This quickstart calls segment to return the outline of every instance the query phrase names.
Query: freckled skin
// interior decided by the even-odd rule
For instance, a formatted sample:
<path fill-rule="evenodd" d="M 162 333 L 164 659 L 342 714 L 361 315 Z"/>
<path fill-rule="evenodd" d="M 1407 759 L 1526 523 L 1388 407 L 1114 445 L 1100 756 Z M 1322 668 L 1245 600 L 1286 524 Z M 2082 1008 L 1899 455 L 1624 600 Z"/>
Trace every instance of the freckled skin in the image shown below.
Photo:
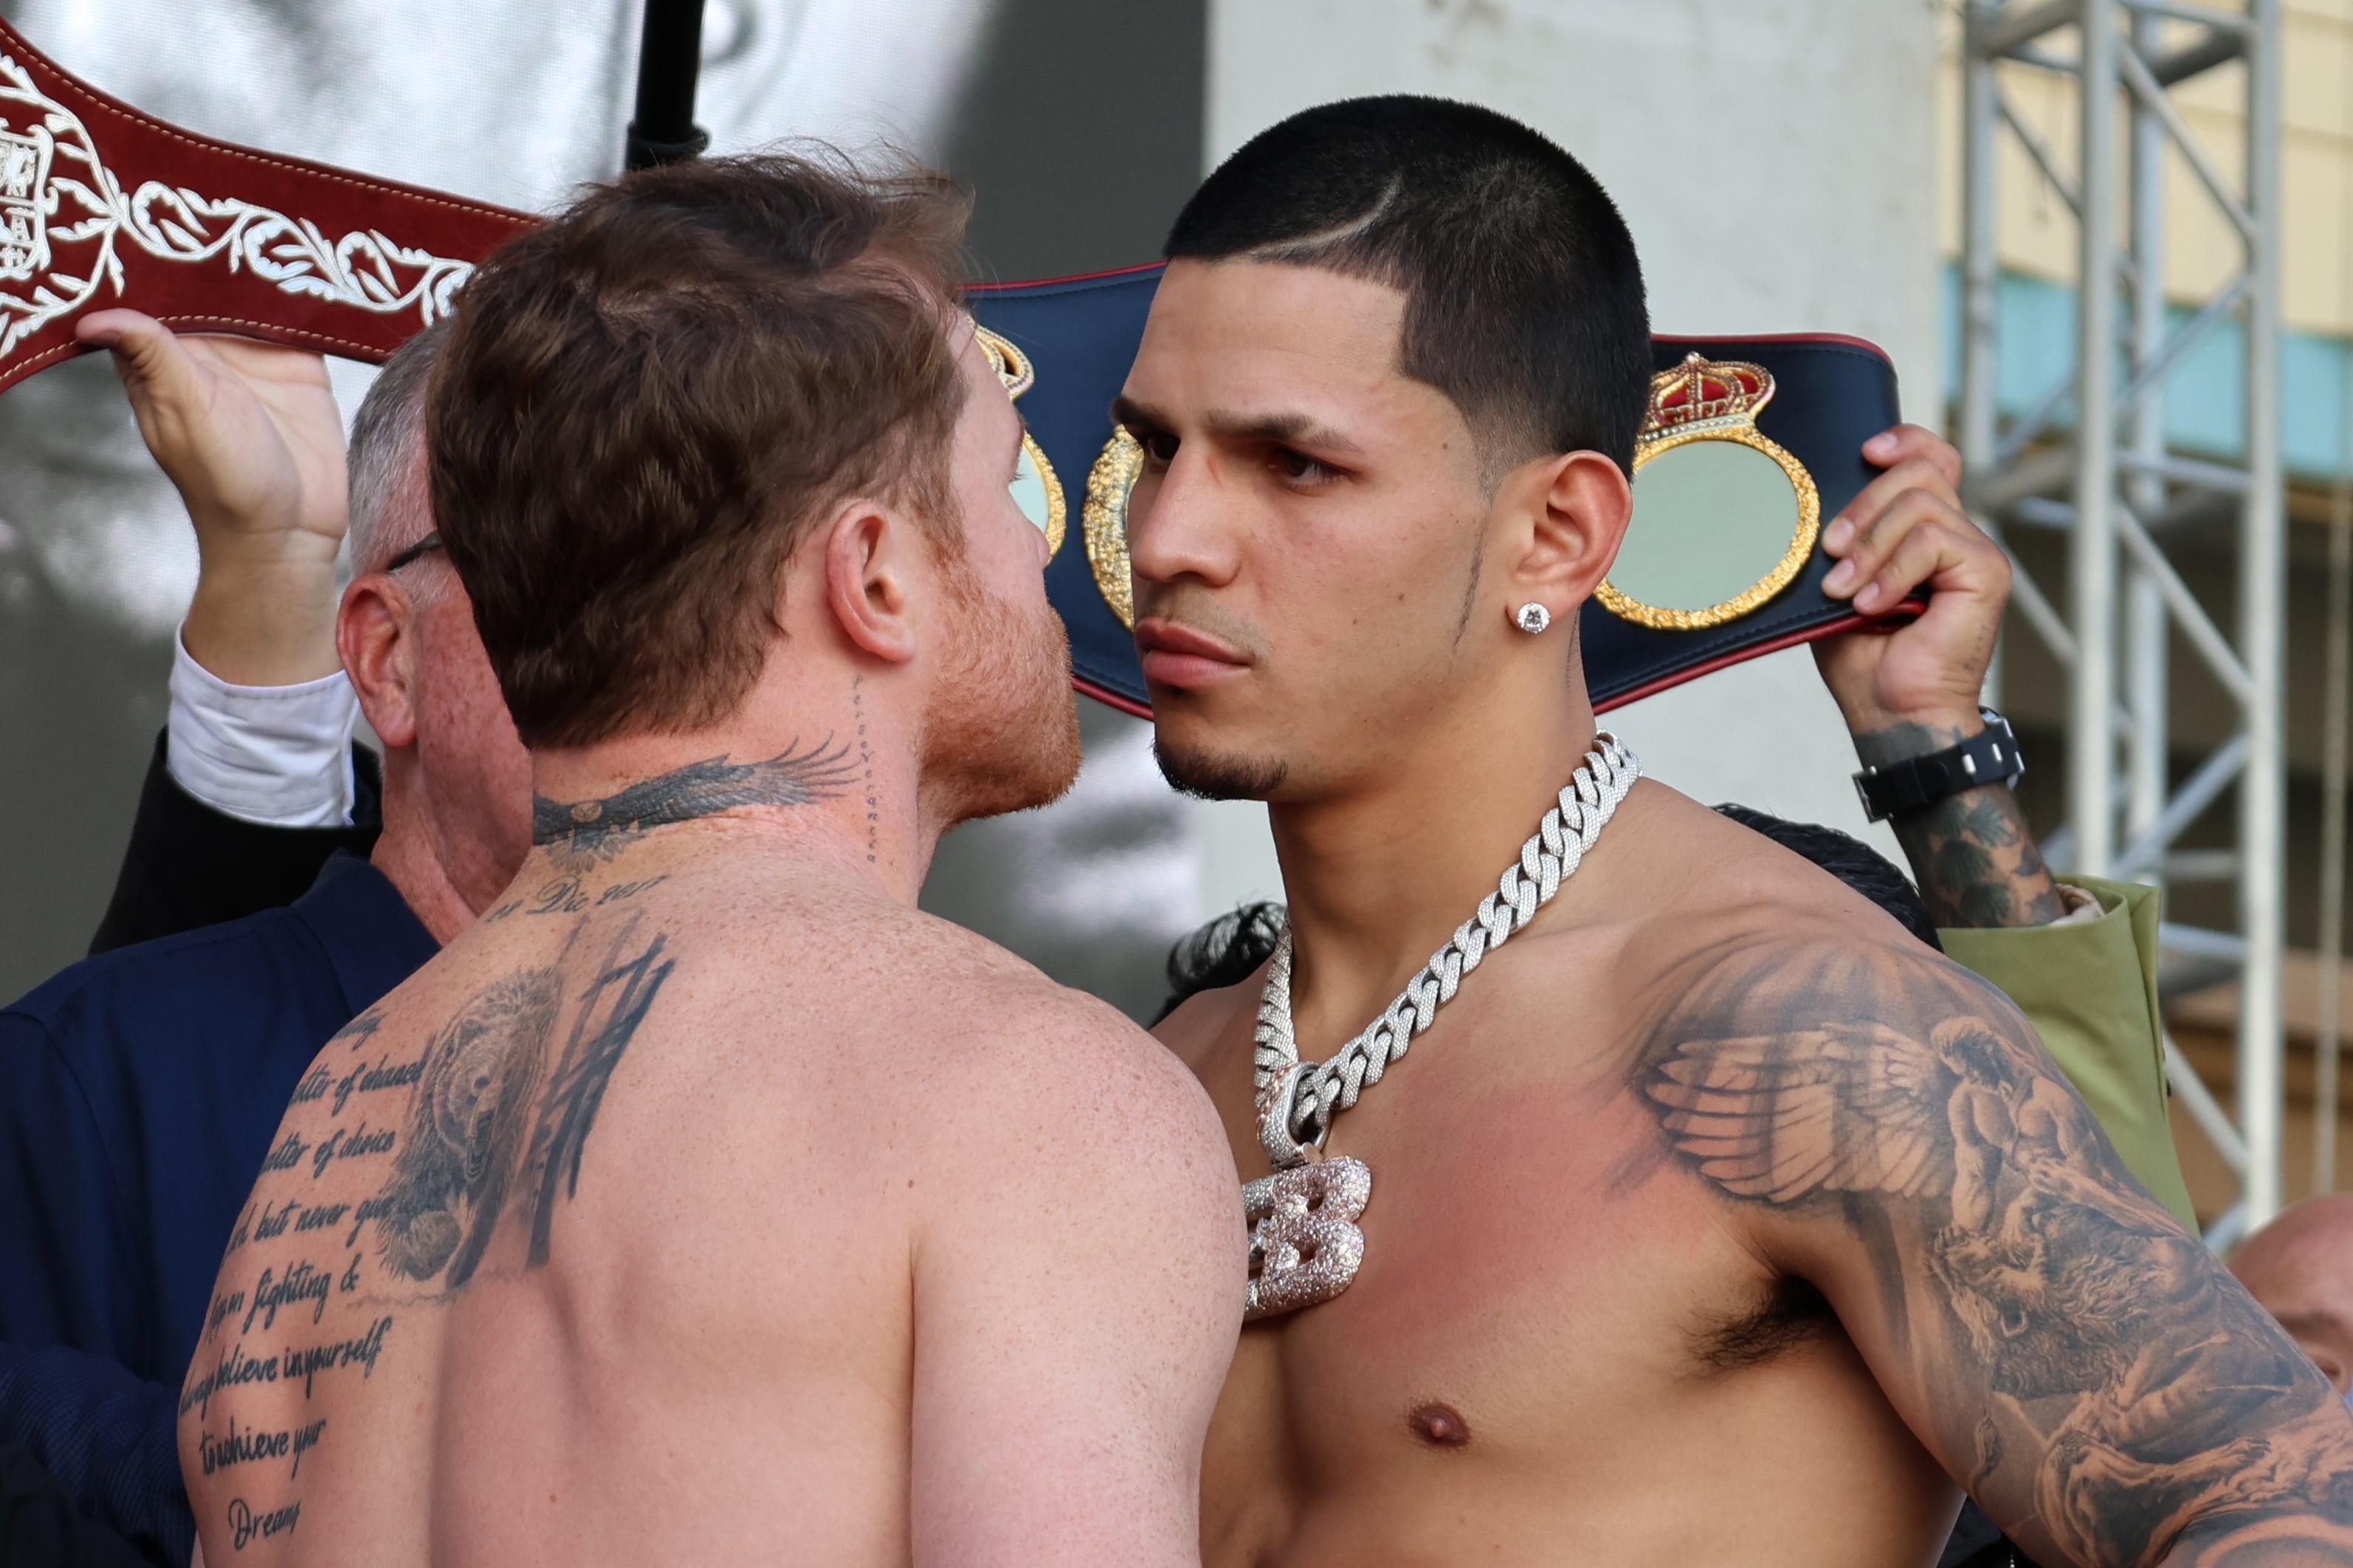
<path fill-rule="evenodd" d="M 1050 799 L 1078 766 L 1065 644 L 1044 595 L 1045 542 L 1008 492 L 1021 426 L 967 327 L 955 348 L 966 384 L 950 466 L 962 526 L 955 578 L 931 526 L 852 496 L 824 536 L 781 568 L 779 639 L 732 718 L 687 735 L 634 733 L 531 757 L 534 849 L 440 954 L 325 1047 L 306 1082 L 385 1063 L 350 1093 L 297 1096 L 222 1270 L 179 1415 L 182 1466 L 208 1563 L 374 1568 L 732 1563 L 1179 1568 L 1196 1559 L 1200 1443 L 1241 1311 L 1245 1252 L 1213 1113 L 1195 1082 L 1132 1023 L 914 904 L 937 835 L 954 821 Z M 1070 1173 L 1106 1215 L 1154 1214 L 1151 1225 L 1088 1229 Z M 910 616 L 966 640 L 901 637 Z"/>
<path fill-rule="evenodd" d="M 477 925 L 382 1005 L 364 1048 L 400 1060 L 441 1044 L 453 1062 L 489 1062 L 493 1087 L 437 1072 L 402 1089 L 354 1097 L 343 1120 L 396 1126 L 395 1151 L 265 1175 L 259 1201 L 325 1205 L 400 1200 L 367 1221 L 248 1242 L 223 1262 L 222 1292 L 298 1258 L 354 1282 L 332 1294 L 315 1327 L 308 1300 L 240 1335 L 241 1310 L 198 1347 L 196 1378 L 235 1347 L 249 1359 L 344 1341 L 388 1319 L 373 1360 L 216 1392 L 183 1417 L 183 1435 L 285 1430 L 326 1416 L 326 1437 L 301 1462 L 188 1474 L 210 1563 L 372 1564 L 797 1561 L 883 1565 L 907 1562 L 916 1376 L 914 1240 L 979 1188 L 967 1162 L 1002 1170 L 1028 1162 L 1070 1105 L 1050 1113 L 1030 1097 L 1070 1084 L 1126 1083 L 1148 1097 L 1196 1093 L 1144 1037 L 966 932 L 875 898 L 838 876 L 792 874 L 752 839 L 692 856 L 656 834 L 582 886 L 667 874 L 657 888 L 580 915 L 518 916 Z M 566 1096 L 585 1053 L 566 1048 L 584 1013 L 594 1039 L 623 1000 L 617 986 L 585 1008 L 600 970 L 648 951 L 671 968 L 611 1070 L 586 1139 L 562 1143 L 586 1100 Z M 1065 1395 L 1028 1374 L 995 1425 L 1017 1447 L 1050 1449 L 1070 1407 L 1116 1412 L 1112 1394 Z M 300 1500 L 294 1529 L 237 1548 L 227 1521 L 238 1499 L 251 1516 Z M 1226 1241 L 1223 1173 L 1200 1161 L 1201 1231 Z M 332 1134 L 331 1097 L 291 1108 L 287 1125 L 312 1143 Z M 979 1325 L 1024 1295 L 1004 1281 L 961 1312 Z M 1204 1412 L 1229 1327 L 1202 1332 Z M 1166 1389 L 1171 1370 L 1151 1363 L 1117 1374 L 1124 1387 Z M 514 1001 L 516 973 L 533 977 L 553 1023 Z M 1241 1266 L 1238 1241 L 1203 1272 L 1220 1284 Z M 910 1055 L 908 1039 L 959 1040 L 964 1050 Z M 827 966 L 805 962 L 820 943 L 860 956 Z M 989 1018 L 1023 1020 L 1018 1037 L 991 1037 Z M 894 1107 L 887 1124 L 872 1114 L 879 1085 Z M 1198 1426 L 1172 1447 L 1198 1452 Z M 1188 1516 L 1166 1532 L 1189 1542 Z"/>

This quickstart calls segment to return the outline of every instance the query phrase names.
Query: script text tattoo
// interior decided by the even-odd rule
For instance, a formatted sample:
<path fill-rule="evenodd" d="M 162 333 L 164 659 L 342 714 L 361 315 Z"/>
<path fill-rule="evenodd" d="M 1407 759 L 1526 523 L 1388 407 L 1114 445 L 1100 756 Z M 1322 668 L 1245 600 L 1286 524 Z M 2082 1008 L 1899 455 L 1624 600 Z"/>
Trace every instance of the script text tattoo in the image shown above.
<path fill-rule="evenodd" d="M 585 948 L 586 919 L 579 920 L 554 964 L 519 969 L 475 991 L 412 1057 L 373 1049 L 295 1102 L 301 1129 L 290 1122 L 237 1233 L 206 1316 L 206 1350 L 184 1390 L 180 1407 L 205 1476 L 234 1468 L 243 1493 L 227 1505 L 231 1548 L 293 1531 L 305 1505 L 300 1494 L 267 1498 L 248 1479 L 284 1461 L 283 1484 L 298 1482 L 307 1456 L 348 1425 L 321 1414 L 290 1421 L 278 1405 L 256 1425 L 234 1403 L 225 1415 L 215 1402 L 257 1384 L 275 1385 L 309 1405 L 338 1379 L 371 1380 L 409 1300 L 446 1298 L 476 1279 L 505 1219 L 513 1219 L 519 1265 L 528 1270 L 548 1261 L 555 1210 L 578 1192 L 585 1151 L 615 1071 L 675 965 L 664 934 L 639 935 L 640 917 L 627 916 L 596 949 Z M 387 1168 L 375 1187 L 351 1188 L 352 1179 L 375 1162 Z M 350 1032 L 353 1048 L 370 1043 L 374 1027 Z M 331 1105 L 349 1119 L 321 1124 Z"/>
<path fill-rule="evenodd" d="M 870 865 L 878 859 L 880 815 L 879 800 L 874 783 L 872 752 L 862 702 L 862 675 L 853 675 L 852 696 L 855 737 L 861 779 L 860 786 L 867 841 L 866 860 Z"/>

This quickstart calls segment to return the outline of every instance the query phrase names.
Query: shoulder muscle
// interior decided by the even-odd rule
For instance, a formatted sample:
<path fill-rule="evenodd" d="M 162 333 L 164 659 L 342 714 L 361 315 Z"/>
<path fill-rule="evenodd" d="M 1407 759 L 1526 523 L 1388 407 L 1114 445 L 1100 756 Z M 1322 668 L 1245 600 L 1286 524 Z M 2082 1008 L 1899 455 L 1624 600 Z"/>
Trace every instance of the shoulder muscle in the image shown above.
<path fill-rule="evenodd" d="M 2337 1531 L 2353 1550 L 2353 1422 L 2318 1373 L 2201 1246 L 2137 1184 L 2027 1024 L 1998 990 L 1910 943 L 1756 942 L 1701 962 L 1650 1027 L 1634 1085 L 1685 1166 L 1726 1199 L 1751 1207 L 1831 1300 L 1897 1409 L 1997 1520 L 2042 1554 L 2084 1563 L 2147 1562 L 2191 1531 L 2216 1540 L 2292 1518 L 2297 1529 Z"/>

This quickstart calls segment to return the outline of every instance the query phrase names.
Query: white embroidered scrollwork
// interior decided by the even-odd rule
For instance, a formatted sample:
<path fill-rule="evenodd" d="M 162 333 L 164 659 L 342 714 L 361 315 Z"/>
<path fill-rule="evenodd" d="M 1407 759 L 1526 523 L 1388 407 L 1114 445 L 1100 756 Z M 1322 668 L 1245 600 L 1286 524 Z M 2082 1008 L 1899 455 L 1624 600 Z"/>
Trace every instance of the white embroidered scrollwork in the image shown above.
<path fill-rule="evenodd" d="M 126 196 L 79 116 L 44 94 L 20 62 L 0 52 L 0 366 L 30 335 L 90 304 L 102 289 L 123 290 L 122 245 L 170 263 L 196 264 L 221 258 L 231 271 L 245 269 L 290 294 L 312 297 L 382 315 L 417 310 L 422 325 L 445 313 L 473 266 L 400 244 L 374 229 L 331 238 L 313 223 L 235 198 L 216 198 L 148 180 Z"/>

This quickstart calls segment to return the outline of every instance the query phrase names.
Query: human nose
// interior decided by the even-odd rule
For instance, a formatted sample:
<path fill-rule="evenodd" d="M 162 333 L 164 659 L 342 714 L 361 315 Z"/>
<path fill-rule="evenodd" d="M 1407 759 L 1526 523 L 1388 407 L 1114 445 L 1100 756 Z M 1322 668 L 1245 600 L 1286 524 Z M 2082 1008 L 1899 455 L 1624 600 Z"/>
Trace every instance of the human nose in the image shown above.
<path fill-rule="evenodd" d="M 1239 564 L 1239 551 L 1215 461 L 1195 444 L 1181 446 L 1164 471 L 1144 475 L 1131 496 L 1127 516 L 1127 535 L 1132 571 L 1139 581 L 1162 584 L 1190 576 L 1219 586 L 1231 580 Z"/>

